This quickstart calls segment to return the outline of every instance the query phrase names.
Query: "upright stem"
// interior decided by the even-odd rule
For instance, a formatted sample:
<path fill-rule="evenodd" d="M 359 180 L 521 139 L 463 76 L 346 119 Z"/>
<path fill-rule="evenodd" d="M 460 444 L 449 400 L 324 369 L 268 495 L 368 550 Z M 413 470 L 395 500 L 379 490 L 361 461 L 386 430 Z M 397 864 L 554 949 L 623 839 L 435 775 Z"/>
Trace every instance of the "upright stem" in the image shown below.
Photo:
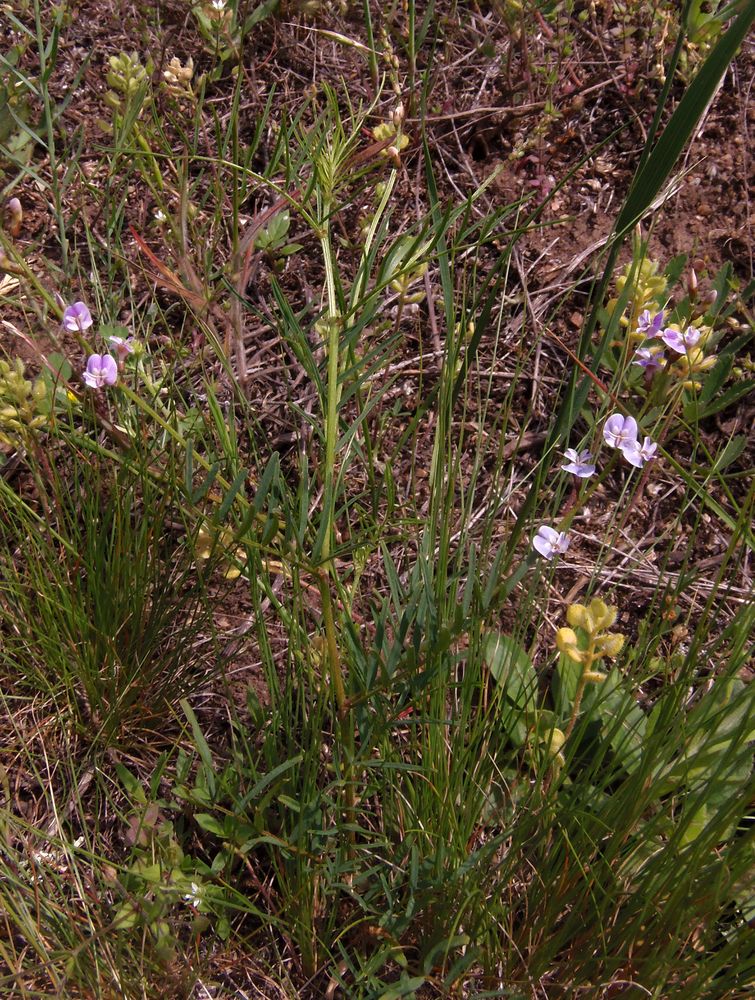
<path fill-rule="evenodd" d="M 330 675 L 345 756 L 344 778 L 345 790 L 345 809 L 347 822 L 352 823 L 355 809 L 355 797 L 352 779 L 354 752 L 354 738 L 352 714 L 348 706 L 342 667 L 338 646 L 331 590 L 331 577 L 335 578 L 335 569 L 331 558 L 335 508 L 336 450 L 338 435 L 338 421 L 341 317 L 336 296 L 334 263 L 330 239 L 328 219 L 330 206 L 326 199 L 321 223 L 321 243 L 325 268 L 328 311 L 327 349 L 328 353 L 327 402 L 325 418 L 324 524 L 322 544 L 322 569 L 319 580 L 326 636 L 326 644 Z M 353 832 L 348 835 L 353 840 Z"/>
<path fill-rule="evenodd" d="M 566 729 L 564 732 L 564 744 L 568 740 L 576 724 L 585 690 L 588 680 L 588 676 L 592 668 L 594 661 L 594 645 L 591 638 L 588 648 L 585 652 L 585 661 L 582 665 L 582 671 L 580 676 L 575 694 L 571 715 Z"/>

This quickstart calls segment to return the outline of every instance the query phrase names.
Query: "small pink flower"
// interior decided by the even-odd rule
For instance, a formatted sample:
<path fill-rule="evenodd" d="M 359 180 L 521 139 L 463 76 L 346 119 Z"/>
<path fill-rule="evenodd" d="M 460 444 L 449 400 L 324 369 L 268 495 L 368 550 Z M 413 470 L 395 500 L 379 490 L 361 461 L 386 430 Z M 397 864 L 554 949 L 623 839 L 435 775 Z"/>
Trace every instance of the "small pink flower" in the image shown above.
<path fill-rule="evenodd" d="M 90 388 L 97 389 L 107 385 L 114 385 L 118 376 L 118 369 L 115 359 L 109 354 L 94 354 L 89 357 L 83 377 L 85 382 Z"/>
<path fill-rule="evenodd" d="M 65 329 L 71 332 L 82 332 L 93 326 L 93 320 L 90 312 L 87 306 L 82 302 L 78 301 L 66 307 L 63 313 L 62 324 Z"/>
<path fill-rule="evenodd" d="M 664 313 L 662 311 L 654 315 L 648 310 L 644 310 L 638 318 L 637 332 L 649 339 L 659 336 L 664 320 Z"/>
<path fill-rule="evenodd" d="M 665 356 L 662 349 L 654 348 L 643 348 L 637 348 L 632 364 L 639 365 L 649 372 L 655 370 L 664 369 L 666 362 Z"/>
<path fill-rule="evenodd" d="M 568 550 L 570 544 L 570 540 L 566 532 L 559 532 L 547 525 L 542 525 L 538 530 L 532 541 L 533 546 L 539 554 L 550 561 L 554 555 L 563 554 Z"/>
<path fill-rule="evenodd" d="M 107 341 L 116 352 L 119 366 L 121 366 L 127 356 L 134 353 L 134 337 L 123 338 L 118 336 L 110 336 Z"/>

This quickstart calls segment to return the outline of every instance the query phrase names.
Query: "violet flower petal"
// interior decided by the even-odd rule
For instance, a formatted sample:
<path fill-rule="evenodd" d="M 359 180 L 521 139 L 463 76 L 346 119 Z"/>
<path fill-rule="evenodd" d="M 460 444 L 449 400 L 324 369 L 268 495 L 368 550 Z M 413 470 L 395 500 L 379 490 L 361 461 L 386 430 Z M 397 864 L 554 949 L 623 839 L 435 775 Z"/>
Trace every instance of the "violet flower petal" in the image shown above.
<path fill-rule="evenodd" d="M 638 429 L 636 421 L 632 416 L 625 417 L 619 413 L 615 413 L 606 420 L 603 431 L 604 440 L 613 448 L 622 448 L 636 442 Z"/>
<path fill-rule="evenodd" d="M 87 306 L 82 301 L 78 301 L 70 305 L 63 311 L 62 324 L 65 329 L 71 332 L 82 332 L 93 326 L 93 320 L 90 312 Z"/>
<path fill-rule="evenodd" d="M 85 382 L 90 388 L 99 389 L 106 385 L 114 385 L 118 376 L 118 369 L 115 359 L 109 354 L 94 354 L 89 357 L 83 377 Z"/>

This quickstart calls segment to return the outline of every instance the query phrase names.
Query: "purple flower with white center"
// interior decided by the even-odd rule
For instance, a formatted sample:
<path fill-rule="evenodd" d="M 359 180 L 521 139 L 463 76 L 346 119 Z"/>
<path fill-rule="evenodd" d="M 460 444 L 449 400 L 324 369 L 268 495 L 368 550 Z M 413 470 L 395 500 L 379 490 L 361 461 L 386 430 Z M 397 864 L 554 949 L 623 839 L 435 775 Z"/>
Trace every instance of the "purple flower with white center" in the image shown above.
<path fill-rule="evenodd" d="M 641 469 L 646 462 L 653 460 L 656 456 L 658 445 L 652 441 L 650 437 L 645 436 L 641 446 L 637 440 L 632 446 L 627 446 L 621 450 L 625 459 L 633 465 Z"/>
<path fill-rule="evenodd" d="M 690 326 L 683 333 L 672 328 L 666 328 L 661 337 L 666 346 L 680 354 L 685 354 L 698 343 L 701 333 L 697 328 Z"/>
<path fill-rule="evenodd" d="M 658 337 L 662 328 L 664 319 L 664 312 L 662 311 L 654 315 L 648 310 L 644 310 L 638 318 L 638 323 L 636 332 L 642 334 L 648 339 Z"/>
<path fill-rule="evenodd" d="M 86 384 L 91 388 L 98 389 L 108 385 L 114 385 L 118 376 L 118 368 L 115 360 L 111 354 L 94 354 L 89 357 L 83 377 Z"/>
<path fill-rule="evenodd" d="M 547 525 L 542 525 L 538 530 L 532 541 L 533 546 L 539 554 L 550 561 L 554 555 L 563 554 L 568 550 L 570 544 L 570 540 L 566 532 L 557 532 L 554 528 Z"/>
<path fill-rule="evenodd" d="M 79 301 L 66 307 L 63 313 L 62 324 L 65 329 L 71 332 L 83 332 L 93 325 L 93 320 L 90 312 L 87 306 L 83 302 Z"/>
<path fill-rule="evenodd" d="M 638 365 L 642 367 L 647 371 L 659 370 L 665 367 L 666 361 L 663 351 L 656 349 L 643 347 L 636 350 L 632 364 Z"/>
<path fill-rule="evenodd" d="M 571 473 L 581 478 L 589 478 L 595 471 L 595 465 L 591 463 L 591 454 L 589 450 L 584 450 L 578 453 L 575 449 L 567 448 L 564 453 L 567 462 L 560 466 L 561 470 Z"/>
<path fill-rule="evenodd" d="M 603 431 L 605 442 L 612 447 L 621 449 L 636 444 L 638 427 L 635 419 L 631 416 L 625 417 L 619 413 L 615 413 L 606 420 Z"/>

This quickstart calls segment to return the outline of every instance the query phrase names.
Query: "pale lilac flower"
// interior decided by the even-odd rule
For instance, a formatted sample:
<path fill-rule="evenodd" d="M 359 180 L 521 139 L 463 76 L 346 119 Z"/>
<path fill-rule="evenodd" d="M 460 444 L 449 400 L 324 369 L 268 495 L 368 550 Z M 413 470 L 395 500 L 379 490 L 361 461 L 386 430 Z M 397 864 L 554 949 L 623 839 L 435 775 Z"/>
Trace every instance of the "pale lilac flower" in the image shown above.
<path fill-rule="evenodd" d="M 636 444 L 638 430 L 636 421 L 632 416 L 626 417 L 619 413 L 615 413 L 606 420 L 603 431 L 604 439 L 611 447 L 623 449 L 628 446 Z"/>
<path fill-rule="evenodd" d="M 109 344 L 116 352 L 119 365 L 122 365 L 127 355 L 134 353 L 135 348 L 133 337 L 124 338 L 117 336 L 111 336 L 107 339 Z"/>
<path fill-rule="evenodd" d="M 685 354 L 698 343 L 701 333 L 697 328 L 690 326 L 683 333 L 672 328 L 666 328 L 661 337 L 664 343 L 671 349 L 680 354 Z"/>
<path fill-rule="evenodd" d="M 89 357 L 83 377 L 86 384 L 91 388 L 98 389 L 106 385 L 113 385 L 117 381 L 118 371 L 115 359 L 109 354 L 94 354 Z"/>
<path fill-rule="evenodd" d="M 656 337 L 660 335 L 660 331 L 663 325 L 664 317 L 664 312 L 662 311 L 654 315 L 648 310 L 644 310 L 639 317 L 636 332 L 642 334 L 648 339 Z"/>
<path fill-rule="evenodd" d="M 564 554 L 568 549 L 570 544 L 570 540 L 566 532 L 558 532 L 550 526 L 542 525 L 538 530 L 532 541 L 533 546 L 539 554 L 548 560 L 552 559 L 555 554 Z"/>
<path fill-rule="evenodd" d="M 641 469 L 646 462 L 653 460 L 656 456 L 658 445 L 652 441 L 650 437 L 645 436 L 641 446 L 637 440 L 632 444 L 623 448 L 622 453 L 625 459 L 633 465 Z"/>
<path fill-rule="evenodd" d="M 81 301 L 77 301 L 71 305 L 67 306 L 63 313 L 62 324 L 65 329 L 71 332 L 83 332 L 92 326 L 93 320 L 90 312 L 87 306 Z"/>
<path fill-rule="evenodd" d="M 591 463 L 591 454 L 589 450 L 584 450 L 578 453 L 575 449 L 567 448 L 564 453 L 567 462 L 560 466 L 561 470 L 571 473 L 581 478 L 589 478 L 595 471 L 595 465 Z"/>
<path fill-rule="evenodd" d="M 657 370 L 665 367 L 666 361 L 663 351 L 657 349 L 641 347 L 636 350 L 632 364 L 638 365 L 642 367 L 647 371 Z"/>

